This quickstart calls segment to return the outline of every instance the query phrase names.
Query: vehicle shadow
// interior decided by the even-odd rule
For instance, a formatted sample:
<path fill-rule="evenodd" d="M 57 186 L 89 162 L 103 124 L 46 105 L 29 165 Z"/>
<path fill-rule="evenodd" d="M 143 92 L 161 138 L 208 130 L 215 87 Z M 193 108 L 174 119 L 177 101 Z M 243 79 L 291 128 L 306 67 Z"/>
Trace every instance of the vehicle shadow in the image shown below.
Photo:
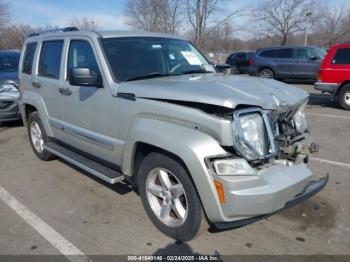
<path fill-rule="evenodd" d="M 310 92 L 309 97 L 308 105 L 315 105 L 323 107 L 328 107 L 333 108 L 340 109 L 340 108 L 336 99 L 334 100 L 336 101 L 332 101 L 332 95 L 328 94 L 312 93 L 311 94 Z"/>
<path fill-rule="evenodd" d="M 0 128 L 6 128 L 4 129 L 11 128 L 19 127 L 23 126 L 23 121 L 21 120 L 18 120 L 14 121 L 7 121 L 1 122 L 0 120 Z"/>
<path fill-rule="evenodd" d="M 157 249 L 153 255 L 154 256 L 200 256 L 204 255 L 193 251 L 191 247 L 186 243 L 176 241 L 175 243 L 172 243 L 162 248 Z M 215 261 L 223 261 L 221 258 L 220 254 L 216 251 L 215 250 L 214 254 L 205 254 L 205 256 L 215 256 Z M 206 260 L 209 261 L 211 260 Z"/>
<path fill-rule="evenodd" d="M 138 194 L 137 190 L 134 188 L 129 184 L 125 182 L 121 182 L 114 184 L 110 184 L 102 180 L 86 171 L 70 163 L 63 159 L 59 158 L 58 160 L 64 164 L 70 167 L 80 173 L 81 173 L 95 181 L 108 188 L 114 192 L 120 194 L 120 195 L 124 195 L 133 191 Z"/>
<path fill-rule="evenodd" d="M 314 85 L 315 81 L 316 80 L 308 79 L 284 79 L 281 81 L 287 84 L 301 84 L 310 85 Z"/>

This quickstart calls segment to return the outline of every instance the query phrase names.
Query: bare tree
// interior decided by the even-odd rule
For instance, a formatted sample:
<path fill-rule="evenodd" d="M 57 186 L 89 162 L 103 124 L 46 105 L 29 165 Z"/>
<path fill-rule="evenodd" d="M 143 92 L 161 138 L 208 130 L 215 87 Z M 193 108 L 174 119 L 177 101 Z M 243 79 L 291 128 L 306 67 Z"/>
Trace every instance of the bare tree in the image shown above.
<path fill-rule="evenodd" d="M 317 44 L 329 47 L 330 46 L 335 43 L 341 41 L 350 40 L 350 9 L 346 9 L 345 7 L 341 7 L 343 8 L 333 9 L 329 8 L 325 11 L 322 12 L 322 17 L 315 27 L 315 32 L 313 36 L 313 42 L 317 41 Z"/>
<path fill-rule="evenodd" d="M 233 9 L 232 11 L 228 4 L 233 4 L 234 1 L 230 0 L 186 0 L 187 6 L 187 11 L 188 19 L 193 30 L 194 34 L 194 41 L 197 46 L 201 46 L 204 35 L 209 33 L 213 30 L 230 21 L 234 17 L 240 13 L 240 9 Z"/>
<path fill-rule="evenodd" d="M 2 0 L 0 0 L 0 29 L 1 29 L 9 23 L 11 16 L 10 10 L 10 6 L 9 3 L 5 2 Z"/>
<path fill-rule="evenodd" d="M 19 24 L 21 25 L 11 25 L 6 27 L 1 31 L 0 36 L 0 49 L 21 49 L 24 41 L 27 36 L 31 33 L 35 31 L 31 26 L 27 25 Z"/>
<path fill-rule="evenodd" d="M 179 32 L 181 26 L 182 18 L 180 4 L 182 0 L 128 0 L 126 6 L 125 13 L 130 19 L 130 24 L 134 27 L 138 29 L 149 31 L 155 31 L 175 34 Z"/>
<path fill-rule="evenodd" d="M 72 17 L 69 21 L 70 26 L 74 26 L 81 30 L 97 30 L 99 27 L 98 23 L 95 22 L 93 18 L 89 17 Z"/>
<path fill-rule="evenodd" d="M 306 20 L 306 13 L 311 12 L 309 27 L 311 27 L 317 20 L 318 1 L 314 0 L 261 0 L 252 10 L 252 20 L 255 22 L 256 26 L 255 34 L 263 35 L 265 37 L 276 37 L 279 41 L 280 44 L 285 45 L 287 42 L 289 37 L 297 33 L 303 32 L 305 30 Z"/>

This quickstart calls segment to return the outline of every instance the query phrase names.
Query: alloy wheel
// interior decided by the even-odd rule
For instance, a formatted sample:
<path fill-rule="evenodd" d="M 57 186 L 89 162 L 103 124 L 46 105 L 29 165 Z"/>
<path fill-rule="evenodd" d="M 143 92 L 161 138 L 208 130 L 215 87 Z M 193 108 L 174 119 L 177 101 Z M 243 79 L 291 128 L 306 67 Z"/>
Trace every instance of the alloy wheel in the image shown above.
<path fill-rule="evenodd" d="M 31 138 L 33 145 L 35 149 L 38 153 L 42 153 L 44 150 L 44 142 L 43 137 L 39 124 L 35 121 L 33 121 L 30 126 L 30 130 Z"/>
<path fill-rule="evenodd" d="M 161 222 L 169 226 L 173 227 L 177 227 L 182 225 L 186 220 L 188 213 L 188 204 L 187 200 L 186 193 L 183 186 L 173 173 L 163 168 L 155 168 L 149 172 L 146 182 L 146 187 L 147 199 L 153 212 L 158 218 Z"/>

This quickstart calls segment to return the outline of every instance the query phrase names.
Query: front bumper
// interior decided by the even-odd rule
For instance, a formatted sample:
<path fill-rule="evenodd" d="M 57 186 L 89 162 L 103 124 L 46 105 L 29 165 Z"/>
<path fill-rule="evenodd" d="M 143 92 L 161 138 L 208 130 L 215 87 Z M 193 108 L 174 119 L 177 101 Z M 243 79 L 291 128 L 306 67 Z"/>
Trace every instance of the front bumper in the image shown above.
<path fill-rule="evenodd" d="M 314 85 L 314 87 L 315 89 L 323 92 L 332 93 L 336 92 L 339 87 L 339 84 L 335 83 L 328 83 L 320 82 L 316 82 Z"/>
<path fill-rule="evenodd" d="M 274 214 L 281 211 L 294 206 L 310 198 L 323 189 L 327 184 L 329 179 L 329 175 L 325 176 L 317 181 L 311 181 L 304 187 L 303 191 L 287 202 L 284 207 L 276 211 L 266 214 L 261 215 L 240 220 L 231 222 L 221 222 L 213 223 L 214 227 L 220 230 L 235 228 L 250 224 L 255 222 L 273 215 Z"/>
<path fill-rule="evenodd" d="M 21 119 L 21 115 L 19 109 L 18 103 L 19 99 L 19 95 L 14 96 L 0 95 L 0 121 L 8 121 L 19 120 Z"/>

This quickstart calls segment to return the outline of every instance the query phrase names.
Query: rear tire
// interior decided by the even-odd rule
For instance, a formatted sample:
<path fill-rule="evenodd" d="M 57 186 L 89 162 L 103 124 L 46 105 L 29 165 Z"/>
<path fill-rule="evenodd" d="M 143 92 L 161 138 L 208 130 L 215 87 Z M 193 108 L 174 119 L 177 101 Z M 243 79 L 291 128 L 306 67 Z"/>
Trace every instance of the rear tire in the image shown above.
<path fill-rule="evenodd" d="M 273 79 L 274 77 L 274 73 L 271 69 L 267 68 L 263 68 L 265 69 L 260 70 L 259 75 L 259 77 L 264 78 L 269 78 Z"/>
<path fill-rule="evenodd" d="M 30 143 L 35 154 L 38 158 L 44 161 L 47 161 L 52 160 L 56 158 L 53 154 L 44 149 L 44 145 L 46 144 L 48 139 L 44 129 L 38 112 L 35 111 L 30 114 L 28 118 L 28 124 L 27 129 L 30 142 Z"/>
<path fill-rule="evenodd" d="M 340 106 L 344 109 L 349 110 L 350 110 L 350 84 L 347 84 L 343 86 L 339 92 L 338 97 Z"/>
<path fill-rule="evenodd" d="M 240 73 L 237 67 L 235 66 L 231 66 L 231 74 L 239 74 Z"/>
<path fill-rule="evenodd" d="M 178 241 L 188 241 L 195 238 L 208 228 L 208 226 L 199 197 L 187 171 L 179 162 L 165 155 L 157 153 L 151 153 L 143 160 L 138 173 L 138 187 L 140 196 L 144 207 L 147 214 L 155 226 L 164 234 Z"/>

